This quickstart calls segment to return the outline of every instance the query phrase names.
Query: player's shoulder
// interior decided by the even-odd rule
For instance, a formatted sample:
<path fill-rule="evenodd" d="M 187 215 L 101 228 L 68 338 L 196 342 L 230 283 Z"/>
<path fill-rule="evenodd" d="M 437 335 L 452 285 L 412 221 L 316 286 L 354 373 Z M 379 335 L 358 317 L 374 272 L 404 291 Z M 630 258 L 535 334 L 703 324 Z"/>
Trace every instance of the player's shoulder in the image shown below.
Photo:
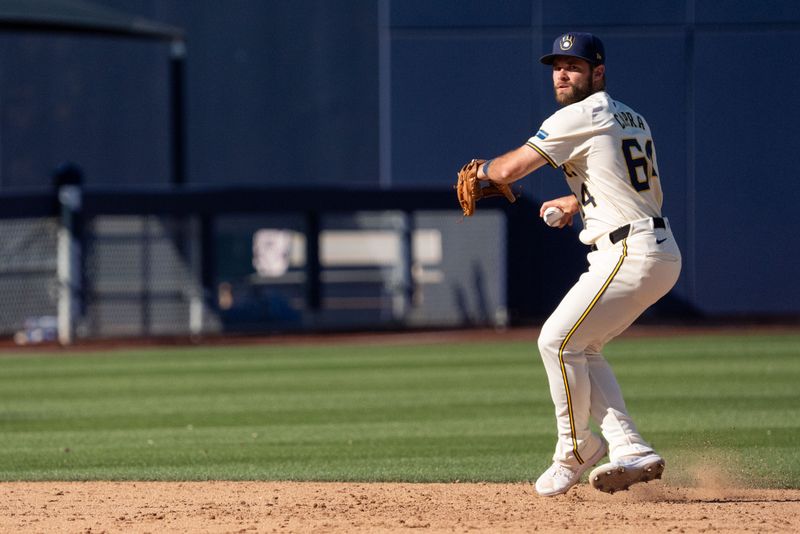
<path fill-rule="evenodd" d="M 593 114 L 608 113 L 614 113 L 617 108 L 621 106 L 626 108 L 625 104 L 615 100 L 605 91 L 600 91 L 591 95 L 582 101 L 587 108 L 590 109 Z"/>

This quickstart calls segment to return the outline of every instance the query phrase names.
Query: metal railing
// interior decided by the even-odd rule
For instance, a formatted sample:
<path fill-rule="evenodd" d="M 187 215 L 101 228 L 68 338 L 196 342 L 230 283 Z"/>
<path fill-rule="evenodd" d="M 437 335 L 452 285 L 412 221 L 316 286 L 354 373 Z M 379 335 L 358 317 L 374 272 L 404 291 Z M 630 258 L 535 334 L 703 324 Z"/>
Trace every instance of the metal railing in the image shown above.
<path fill-rule="evenodd" d="M 344 302 L 341 297 L 324 297 L 323 286 L 337 280 L 345 280 L 349 277 L 322 269 L 321 238 L 332 214 L 388 213 L 383 229 L 397 235 L 398 258 L 389 275 L 374 267 L 374 278 L 387 280 L 390 324 L 401 327 L 419 305 L 419 280 L 432 280 L 431 273 L 422 272 L 413 252 L 415 235 L 424 230 L 414 227 L 420 212 L 437 212 L 446 218 L 446 231 L 459 231 L 460 211 L 452 189 L 427 189 L 371 190 L 340 187 L 305 188 L 293 187 L 275 188 L 231 187 L 92 189 L 66 183 L 54 194 L 0 194 L 0 219 L 48 219 L 58 221 L 55 301 L 59 342 L 66 344 L 103 330 L 108 335 L 148 335 L 178 331 L 157 327 L 164 312 L 152 304 L 157 301 L 174 310 L 181 301 L 181 322 L 186 318 L 188 335 L 201 335 L 209 330 L 209 317 L 220 311 L 219 289 L 220 239 L 215 230 L 215 222 L 229 215 L 260 217 L 266 214 L 289 214 L 304 236 L 300 276 L 302 308 L 306 317 L 298 327 L 314 329 L 327 322 L 314 320 L 332 302 Z M 486 280 L 465 270 L 480 268 L 482 273 L 497 271 L 500 282 L 505 283 L 505 231 L 498 241 L 494 226 L 486 235 L 487 242 L 495 241 L 499 257 L 471 258 L 466 263 L 454 257 L 446 272 L 455 272 L 464 266 L 464 275 L 453 275 L 459 287 L 462 310 L 453 311 L 462 323 L 503 324 L 508 318 L 505 288 L 491 281 L 491 306 L 473 313 L 462 294 L 471 294 L 469 276 L 485 284 Z M 137 312 L 119 312 L 118 326 L 109 328 L 109 312 L 126 300 L 139 300 Z M 504 219 L 503 204 L 488 202 L 483 213 Z M 170 265 L 167 274 L 158 272 L 156 256 Z M 110 226 L 125 226 L 129 229 L 115 233 L 101 230 Z M 490 268 L 476 267 L 481 261 L 501 261 Z M 123 276 L 122 271 L 130 271 L 128 279 L 115 282 L 110 278 Z M 122 244 L 136 253 L 118 253 Z M 360 271 L 364 284 L 371 280 Z M 343 307 L 357 305 L 355 298 Z"/>

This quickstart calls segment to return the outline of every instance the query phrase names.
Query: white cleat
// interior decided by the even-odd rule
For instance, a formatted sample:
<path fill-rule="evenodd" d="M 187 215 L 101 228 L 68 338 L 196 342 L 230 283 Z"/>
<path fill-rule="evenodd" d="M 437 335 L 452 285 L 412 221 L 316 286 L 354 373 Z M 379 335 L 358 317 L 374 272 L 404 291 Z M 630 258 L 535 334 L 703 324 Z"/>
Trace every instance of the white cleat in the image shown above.
<path fill-rule="evenodd" d="M 581 476 L 607 454 L 607 446 L 604 440 L 601 447 L 589 458 L 583 464 L 573 467 L 558 463 L 553 463 L 537 480 L 535 484 L 535 488 L 538 494 L 544 496 L 552 496 L 565 493 L 580 481 Z"/>
<path fill-rule="evenodd" d="M 618 491 L 627 490 L 631 485 L 642 482 L 647 482 L 661 478 L 665 467 L 665 460 L 655 453 L 650 453 L 643 456 L 627 456 L 610 463 L 604 464 L 596 468 L 590 473 L 589 480 L 592 486 L 597 490 L 612 494 Z"/>

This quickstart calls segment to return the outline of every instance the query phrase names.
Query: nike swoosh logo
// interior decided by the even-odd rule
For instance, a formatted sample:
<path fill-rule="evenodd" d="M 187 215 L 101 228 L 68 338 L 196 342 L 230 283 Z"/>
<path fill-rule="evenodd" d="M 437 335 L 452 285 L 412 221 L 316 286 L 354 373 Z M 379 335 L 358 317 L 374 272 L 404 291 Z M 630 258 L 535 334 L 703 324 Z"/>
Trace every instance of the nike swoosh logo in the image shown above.
<path fill-rule="evenodd" d="M 656 239 L 656 243 L 659 244 L 660 244 L 666 241 L 669 238 L 665 238 L 663 239 Z"/>

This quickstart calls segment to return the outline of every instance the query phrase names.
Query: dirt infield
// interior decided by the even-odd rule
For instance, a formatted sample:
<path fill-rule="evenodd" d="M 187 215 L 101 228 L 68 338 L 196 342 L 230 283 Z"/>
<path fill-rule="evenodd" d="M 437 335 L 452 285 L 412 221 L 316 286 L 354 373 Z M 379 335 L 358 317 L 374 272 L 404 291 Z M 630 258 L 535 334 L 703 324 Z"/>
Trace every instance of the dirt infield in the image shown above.
<path fill-rule="evenodd" d="M 650 532 L 800 532 L 800 490 L 743 490 L 704 488 L 674 488 L 657 481 L 616 495 L 605 495 L 583 484 L 562 497 L 538 498 L 530 484 L 456 483 L 445 484 L 242 482 L 29 482 L 0 484 L 0 532 L 322 532 L 537 532 L 575 531 Z"/>

